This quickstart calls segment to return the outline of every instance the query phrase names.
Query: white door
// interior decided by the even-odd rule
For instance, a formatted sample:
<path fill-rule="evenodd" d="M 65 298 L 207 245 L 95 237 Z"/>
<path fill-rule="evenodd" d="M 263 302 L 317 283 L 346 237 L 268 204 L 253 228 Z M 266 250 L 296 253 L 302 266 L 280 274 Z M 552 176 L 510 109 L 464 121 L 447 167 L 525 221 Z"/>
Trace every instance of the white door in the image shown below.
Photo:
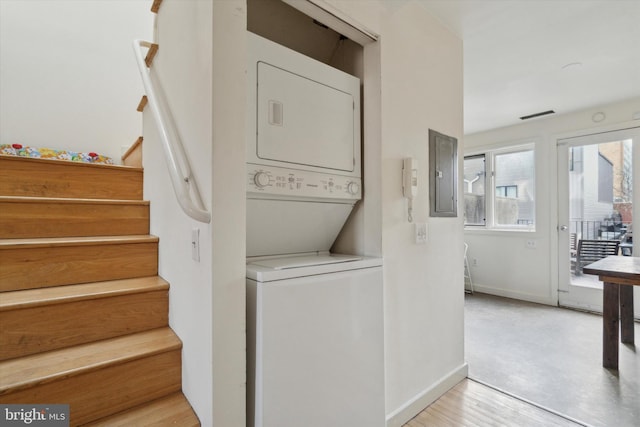
<path fill-rule="evenodd" d="M 635 222 L 636 234 L 640 233 L 640 221 L 633 218 L 633 203 L 640 199 L 640 189 L 634 193 L 632 184 L 639 179 L 632 174 L 640 162 L 639 151 L 640 127 L 558 140 L 558 205 L 559 305 L 602 313 L 602 284 L 596 276 L 582 274 L 583 259 L 578 251 L 581 241 L 602 241 L 607 240 L 620 242 L 619 256 L 633 255 L 640 256 L 640 245 L 636 244 L 635 252 L 631 241 Z M 635 315 L 640 318 L 640 292 L 636 289 Z"/>

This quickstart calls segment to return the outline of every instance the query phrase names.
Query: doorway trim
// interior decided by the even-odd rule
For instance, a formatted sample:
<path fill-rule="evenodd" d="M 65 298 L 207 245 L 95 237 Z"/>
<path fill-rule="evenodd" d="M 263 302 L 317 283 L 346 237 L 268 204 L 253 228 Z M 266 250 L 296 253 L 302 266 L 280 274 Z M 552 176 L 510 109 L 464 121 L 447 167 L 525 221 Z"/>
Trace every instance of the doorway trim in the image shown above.
<path fill-rule="evenodd" d="M 326 25 L 335 31 L 347 37 L 351 40 L 363 46 L 378 41 L 379 36 L 375 33 L 346 15 L 325 2 L 318 0 L 308 0 L 304 1 L 294 0 L 281 0 L 285 3 L 312 18 Z"/>

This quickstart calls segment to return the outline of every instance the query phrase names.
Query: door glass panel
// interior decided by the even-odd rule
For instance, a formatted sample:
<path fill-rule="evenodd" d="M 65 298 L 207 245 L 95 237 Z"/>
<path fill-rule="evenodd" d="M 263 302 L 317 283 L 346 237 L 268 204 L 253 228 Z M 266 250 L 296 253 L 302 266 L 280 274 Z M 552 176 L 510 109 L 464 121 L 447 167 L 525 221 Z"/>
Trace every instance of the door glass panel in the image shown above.
<path fill-rule="evenodd" d="M 605 241 L 616 242 L 619 246 L 616 254 L 623 256 L 632 254 L 633 181 L 632 154 L 632 139 L 627 139 L 604 143 L 569 147 L 569 221 L 571 268 L 571 285 L 601 289 L 602 284 L 595 276 L 582 274 L 583 267 L 597 258 L 611 253 L 605 246 Z M 586 249 L 587 245 L 591 245 L 592 249 Z"/>

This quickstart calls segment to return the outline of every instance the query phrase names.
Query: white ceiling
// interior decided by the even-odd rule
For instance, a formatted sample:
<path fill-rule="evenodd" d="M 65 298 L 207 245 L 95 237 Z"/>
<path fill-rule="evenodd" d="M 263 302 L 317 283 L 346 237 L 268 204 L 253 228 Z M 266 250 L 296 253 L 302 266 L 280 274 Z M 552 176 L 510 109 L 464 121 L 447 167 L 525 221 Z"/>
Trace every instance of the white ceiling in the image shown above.
<path fill-rule="evenodd" d="M 418 0 L 425 8 L 464 41 L 464 108 L 465 134 L 521 123 L 519 117 L 551 109 L 560 114 L 640 96 L 640 0 Z M 395 7 L 409 0 L 388 0 Z"/>

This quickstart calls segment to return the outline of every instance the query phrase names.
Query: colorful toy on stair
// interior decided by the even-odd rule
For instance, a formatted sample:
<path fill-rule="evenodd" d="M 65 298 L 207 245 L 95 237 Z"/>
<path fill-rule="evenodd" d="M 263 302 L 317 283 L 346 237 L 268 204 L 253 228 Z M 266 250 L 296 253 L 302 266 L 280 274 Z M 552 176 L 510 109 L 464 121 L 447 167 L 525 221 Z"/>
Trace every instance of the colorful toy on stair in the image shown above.
<path fill-rule="evenodd" d="M 86 153 L 67 150 L 57 150 L 49 148 L 42 148 L 26 146 L 19 144 L 0 144 L 0 154 L 5 155 L 11 155 L 15 156 L 70 161 L 89 163 L 114 164 L 113 159 L 109 157 L 93 152 Z"/>

